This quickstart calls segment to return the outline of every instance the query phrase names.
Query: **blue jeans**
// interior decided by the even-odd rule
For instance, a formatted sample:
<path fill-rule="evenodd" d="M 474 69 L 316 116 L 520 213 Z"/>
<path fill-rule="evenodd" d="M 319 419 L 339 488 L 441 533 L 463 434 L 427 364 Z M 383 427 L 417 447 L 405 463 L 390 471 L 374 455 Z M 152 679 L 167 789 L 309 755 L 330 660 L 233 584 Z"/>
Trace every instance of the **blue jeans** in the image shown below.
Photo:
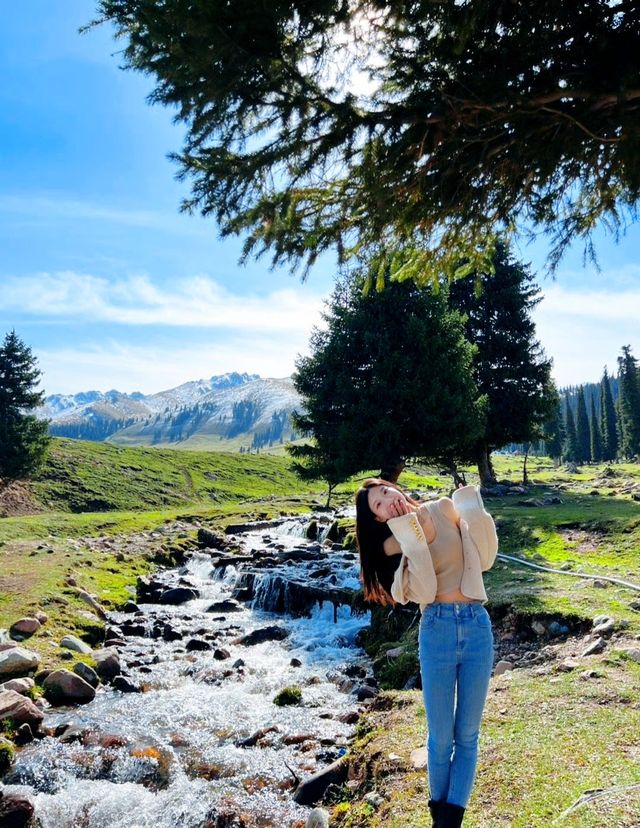
<path fill-rule="evenodd" d="M 481 603 L 433 603 L 427 606 L 421 616 L 419 634 L 419 654 L 428 731 L 427 748 L 427 763 L 431 796 L 435 800 L 444 800 L 465 807 L 470 797 L 476 771 L 480 723 L 486 699 L 493 663 L 493 633 L 490 616 Z"/>

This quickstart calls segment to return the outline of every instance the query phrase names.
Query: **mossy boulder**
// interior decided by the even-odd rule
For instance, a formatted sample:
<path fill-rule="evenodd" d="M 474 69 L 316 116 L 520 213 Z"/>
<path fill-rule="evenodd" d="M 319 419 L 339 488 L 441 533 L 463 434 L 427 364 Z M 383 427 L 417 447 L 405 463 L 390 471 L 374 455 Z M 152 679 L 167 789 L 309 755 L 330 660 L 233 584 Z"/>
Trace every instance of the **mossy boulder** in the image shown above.
<path fill-rule="evenodd" d="M 9 768 L 15 757 L 15 745 L 7 738 L 0 736 L 0 775 L 4 774 Z"/>
<path fill-rule="evenodd" d="M 273 699 L 273 703 L 278 706 L 287 706 L 300 705 L 302 702 L 302 692 L 300 688 L 296 686 L 290 686 L 282 689 Z"/>

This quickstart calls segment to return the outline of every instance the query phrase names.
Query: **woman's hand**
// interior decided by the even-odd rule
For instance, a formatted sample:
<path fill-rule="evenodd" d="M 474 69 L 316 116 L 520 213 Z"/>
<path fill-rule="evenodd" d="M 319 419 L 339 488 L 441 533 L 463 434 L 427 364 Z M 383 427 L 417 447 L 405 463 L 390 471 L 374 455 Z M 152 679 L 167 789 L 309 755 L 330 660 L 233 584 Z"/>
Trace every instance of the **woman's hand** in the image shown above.
<path fill-rule="evenodd" d="M 392 513 L 390 517 L 398 517 L 407 514 L 411 511 L 409 504 L 405 498 L 400 494 L 399 497 L 395 498 L 389 505 L 390 510 Z"/>

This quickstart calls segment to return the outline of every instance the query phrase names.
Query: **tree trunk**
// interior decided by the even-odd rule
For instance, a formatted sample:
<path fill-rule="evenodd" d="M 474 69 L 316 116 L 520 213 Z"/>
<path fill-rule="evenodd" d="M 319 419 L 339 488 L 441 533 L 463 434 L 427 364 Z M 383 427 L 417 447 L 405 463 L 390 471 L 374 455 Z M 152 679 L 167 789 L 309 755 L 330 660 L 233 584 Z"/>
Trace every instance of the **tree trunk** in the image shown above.
<path fill-rule="evenodd" d="M 527 486 L 529 482 L 527 472 L 527 463 L 529 447 L 528 443 L 527 446 L 524 457 L 523 472 L 523 477 L 522 482 L 523 486 Z"/>
<path fill-rule="evenodd" d="M 326 504 L 327 509 L 330 505 L 330 501 L 332 496 L 332 494 L 337 484 L 328 483 L 328 494 Z"/>
<path fill-rule="evenodd" d="M 480 480 L 480 485 L 483 487 L 491 487 L 496 485 L 497 483 L 494 470 L 491 463 L 489 447 L 485 444 L 481 444 L 478 449 L 477 456 L 477 463 Z"/>
<path fill-rule="evenodd" d="M 389 463 L 382 468 L 379 475 L 379 478 L 396 484 L 399 477 L 405 467 L 405 460 L 401 459 L 393 463 Z"/>
<path fill-rule="evenodd" d="M 451 462 L 449 465 L 449 470 L 452 476 L 453 480 L 453 486 L 454 490 L 457 489 L 460 484 L 466 485 L 466 481 L 463 475 L 460 474 L 455 463 Z"/>

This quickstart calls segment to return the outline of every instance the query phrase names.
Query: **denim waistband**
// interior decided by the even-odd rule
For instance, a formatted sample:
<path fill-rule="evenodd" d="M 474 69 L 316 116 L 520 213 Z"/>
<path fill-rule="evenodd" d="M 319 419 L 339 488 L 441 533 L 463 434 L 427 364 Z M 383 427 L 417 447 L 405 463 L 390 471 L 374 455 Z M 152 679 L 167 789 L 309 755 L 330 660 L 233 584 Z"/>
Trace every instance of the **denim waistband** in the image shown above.
<path fill-rule="evenodd" d="M 425 607 L 423 614 L 435 614 L 440 617 L 446 616 L 459 617 L 473 617 L 486 610 L 481 602 L 433 602 Z"/>

